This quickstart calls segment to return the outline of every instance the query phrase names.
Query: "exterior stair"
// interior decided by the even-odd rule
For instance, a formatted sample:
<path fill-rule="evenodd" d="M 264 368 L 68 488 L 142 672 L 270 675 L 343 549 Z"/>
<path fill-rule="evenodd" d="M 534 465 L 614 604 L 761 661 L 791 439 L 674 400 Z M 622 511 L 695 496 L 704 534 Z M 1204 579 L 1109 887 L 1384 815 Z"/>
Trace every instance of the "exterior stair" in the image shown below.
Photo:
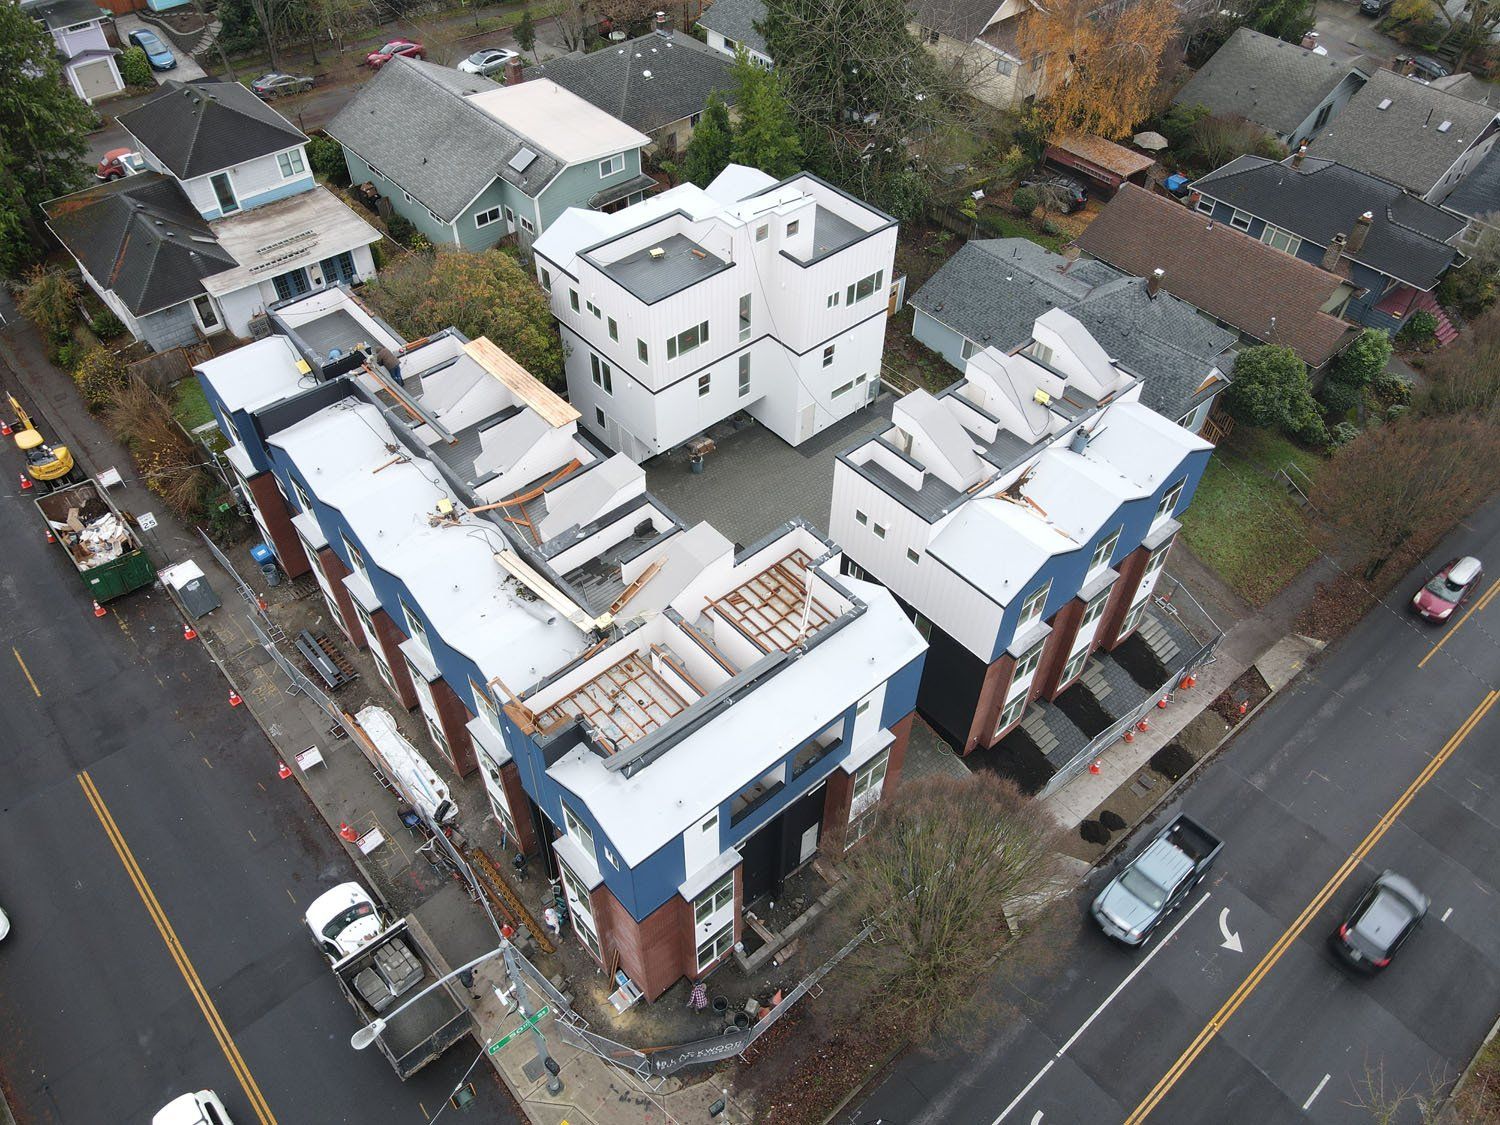
<path fill-rule="evenodd" d="M 1096 660 L 1086 662 L 1085 668 L 1080 677 L 1080 681 L 1097 702 L 1101 703 L 1114 692 L 1114 687 L 1105 678 L 1101 670 L 1100 662 Z"/>
<path fill-rule="evenodd" d="M 1037 747 L 1038 751 L 1045 757 L 1058 745 L 1058 738 L 1046 723 L 1043 711 L 1037 707 L 1028 707 L 1020 723 L 1020 727 Z"/>
<path fill-rule="evenodd" d="M 1413 310 L 1419 309 L 1432 313 L 1437 323 L 1435 338 L 1439 347 L 1448 346 L 1458 335 L 1458 331 L 1446 313 L 1429 292 L 1422 292 L 1417 294 L 1412 303 Z"/>
<path fill-rule="evenodd" d="M 1173 662 L 1181 653 L 1181 648 L 1155 617 L 1148 613 L 1143 618 L 1137 630 L 1137 634 L 1153 653 L 1163 666 L 1170 668 Z"/>

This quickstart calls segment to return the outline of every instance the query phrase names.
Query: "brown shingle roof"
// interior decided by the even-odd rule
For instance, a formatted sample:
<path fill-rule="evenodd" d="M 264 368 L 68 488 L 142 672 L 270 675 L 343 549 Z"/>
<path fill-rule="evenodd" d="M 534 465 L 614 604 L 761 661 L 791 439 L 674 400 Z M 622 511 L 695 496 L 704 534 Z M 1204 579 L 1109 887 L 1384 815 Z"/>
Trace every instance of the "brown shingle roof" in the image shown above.
<path fill-rule="evenodd" d="M 1340 350 L 1357 328 L 1320 309 L 1344 280 L 1332 273 L 1277 250 L 1179 204 L 1127 183 L 1078 240 L 1078 248 L 1124 271 L 1149 277 L 1156 268 L 1166 271 L 1162 286 L 1170 293 L 1259 341 L 1287 345 L 1312 367 L 1319 368 Z"/>
<path fill-rule="evenodd" d="M 1152 157 L 1146 156 L 1094 135 L 1077 135 L 1058 139 L 1052 142 L 1053 146 L 1063 151 L 1070 153 L 1119 176 L 1125 178 L 1151 167 L 1154 162 Z"/>

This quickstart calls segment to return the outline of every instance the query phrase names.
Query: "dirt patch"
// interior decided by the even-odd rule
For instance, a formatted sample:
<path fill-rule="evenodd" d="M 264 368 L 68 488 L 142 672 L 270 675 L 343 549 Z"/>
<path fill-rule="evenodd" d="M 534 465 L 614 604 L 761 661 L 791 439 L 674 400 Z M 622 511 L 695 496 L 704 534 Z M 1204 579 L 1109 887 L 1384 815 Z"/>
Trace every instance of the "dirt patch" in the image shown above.
<path fill-rule="evenodd" d="M 1209 709 L 1220 717 L 1228 727 L 1232 728 L 1238 725 L 1246 715 L 1270 694 L 1269 686 L 1257 670 L 1252 666 L 1243 673 L 1209 705 Z"/>
<path fill-rule="evenodd" d="M 900 1025 L 887 1026 L 868 1019 L 857 1018 L 826 1027 L 806 1010 L 794 1009 L 756 1042 L 750 1062 L 737 1062 L 732 1068 L 737 1099 L 748 1093 L 754 1100 L 758 1119 L 785 1125 L 821 1125 L 840 1103 L 870 1078 L 875 1069 L 907 1040 Z"/>
<path fill-rule="evenodd" d="M 1076 685 L 1055 698 L 1054 705 L 1090 739 L 1097 737 L 1112 725 L 1112 718 L 1083 686 Z"/>
<path fill-rule="evenodd" d="M 1162 748 L 1149 761 L 1150 768 L 1173 782 L 1181 779 L 1195 763 L 1196 759 L 1177 742 L 1173 742 Z"/>
<path fill-rule="evenodd" d="M 1331 581 L 1318 584 L 1314 598 L 1303 608 L 1294 625 L 1295 632 L 1324 641 L 1332 641 L 1347 632 L 1371 609 L 1377 600 L 1367 585 L 1342 572 Z"/>

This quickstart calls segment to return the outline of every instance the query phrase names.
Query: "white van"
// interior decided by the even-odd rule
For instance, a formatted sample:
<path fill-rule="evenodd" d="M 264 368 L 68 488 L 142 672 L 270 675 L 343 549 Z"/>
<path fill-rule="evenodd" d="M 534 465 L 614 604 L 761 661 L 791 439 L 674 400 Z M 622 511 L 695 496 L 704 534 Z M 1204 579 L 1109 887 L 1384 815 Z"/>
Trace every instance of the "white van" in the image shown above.
<path fill-rule="evenodd" d="M 152 1125 L 233 1125 L 224 1105 L 212 1090 L 202 1090 L 195 1093 L 186 1093 L 174 1099 L 155 1114 L 152 1119 Z"/>

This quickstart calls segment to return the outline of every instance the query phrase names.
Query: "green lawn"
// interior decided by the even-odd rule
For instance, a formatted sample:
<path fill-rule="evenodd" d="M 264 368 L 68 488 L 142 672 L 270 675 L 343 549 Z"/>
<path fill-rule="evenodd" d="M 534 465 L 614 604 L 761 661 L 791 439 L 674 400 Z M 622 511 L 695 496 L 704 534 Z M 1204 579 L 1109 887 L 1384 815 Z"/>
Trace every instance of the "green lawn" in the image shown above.
<path fill-rule="evenodd" d="M 1191 550 L 1252 605 L 1262 606 L 1318 556 L 1307 519 L 1272 473 L 1290 460 L 1311 475 L 1320 457 L 1301 449 L 1276 434 L 1241 425 L 1212 456 L 1189 509 L 1183 517 L 1184 533 Z"/>
<path fill-rule="evenodd" d="M 171 392 L 173 413 L 179 423 L 190 432 L 197 426 L 216 421 L 199 382 L 195 376 L 188 376 L 174 385 Z"/>

